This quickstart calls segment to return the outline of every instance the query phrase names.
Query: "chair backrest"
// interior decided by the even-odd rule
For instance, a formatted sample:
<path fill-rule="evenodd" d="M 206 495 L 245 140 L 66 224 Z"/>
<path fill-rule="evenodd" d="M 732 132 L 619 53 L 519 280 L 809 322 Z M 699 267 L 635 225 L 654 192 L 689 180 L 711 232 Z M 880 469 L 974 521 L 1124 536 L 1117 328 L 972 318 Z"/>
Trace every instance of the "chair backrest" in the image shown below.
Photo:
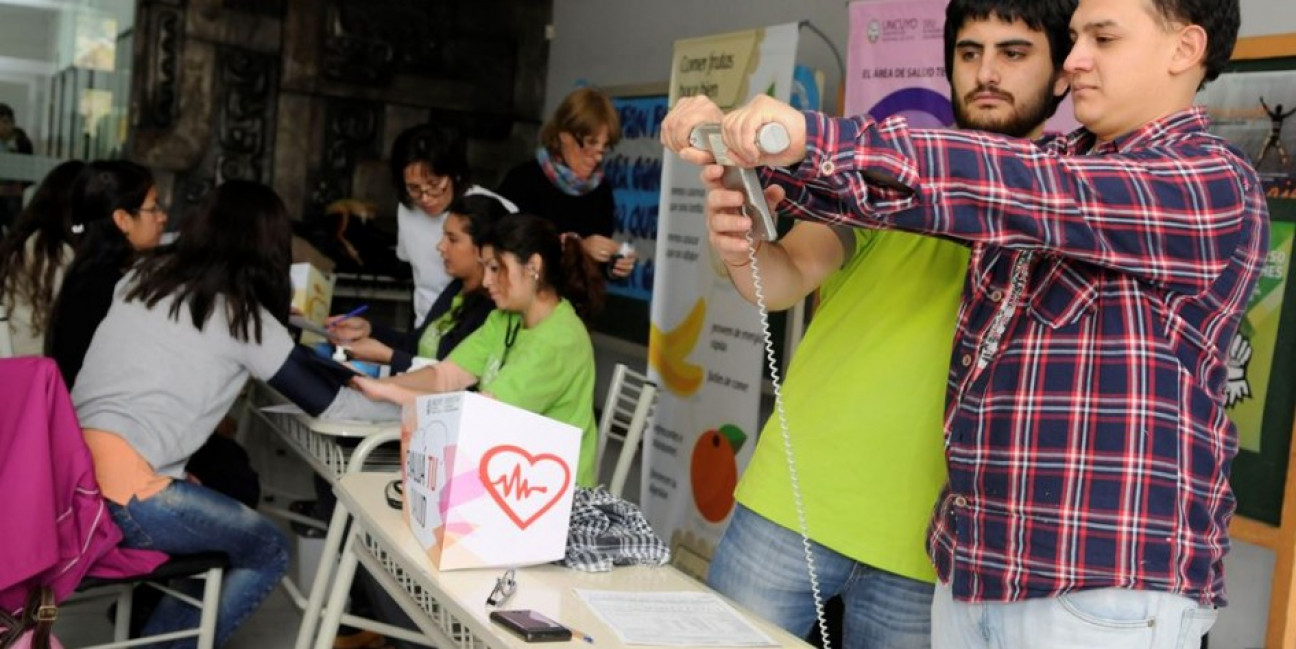
<path fill-rule="evenodd" d="M 10 329 L 9 315 L 5 307 L 0 303 L 0 358 L 9 358 L 14 356 L 14 352 Z"/>
<path fill-rule="evenodd" d="M 616 363 L 600 420 L 598 432 L 597 466 L 601 467 L 608 438 L 618 439 L 622 445 L 611 479 L 606 484 L 613 495 L 620 497 L 643 432 L 651 417 L 657 398 L 657 386 L 641 373 L 631 370 L 623 364 Z"/>

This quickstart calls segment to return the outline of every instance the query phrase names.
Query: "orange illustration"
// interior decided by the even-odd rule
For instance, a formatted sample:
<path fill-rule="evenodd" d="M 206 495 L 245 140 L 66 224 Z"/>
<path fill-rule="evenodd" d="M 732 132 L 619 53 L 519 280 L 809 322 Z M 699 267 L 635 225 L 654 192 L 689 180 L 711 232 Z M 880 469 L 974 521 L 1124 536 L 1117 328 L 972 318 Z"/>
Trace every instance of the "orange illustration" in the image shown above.
<path fill-rule="evenodd" d="M 714 523 L 723 521 L 735 504 L 734 493 L 738 476 L 736 456 L 747 437 L 739 428 L 727 423 L 716 430 L 709 430 L 700 435 L 692 452 L 690 472 L 693 497 L 699 512 L 705 520 Z"/>

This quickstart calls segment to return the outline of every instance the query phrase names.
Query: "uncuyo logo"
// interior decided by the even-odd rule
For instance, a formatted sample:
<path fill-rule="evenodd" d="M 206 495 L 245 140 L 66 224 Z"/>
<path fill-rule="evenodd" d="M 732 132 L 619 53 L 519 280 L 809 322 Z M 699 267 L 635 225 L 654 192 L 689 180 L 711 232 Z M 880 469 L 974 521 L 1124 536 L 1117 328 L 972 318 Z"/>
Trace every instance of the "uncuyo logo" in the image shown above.
<path fill-rule="evenodd" d="M 867 30 L 867 37 L 870 43 L 876 43 L 880 36 L 881 32 L 881 26 L 878 20 L 874 19 L 869 22 Z"/>

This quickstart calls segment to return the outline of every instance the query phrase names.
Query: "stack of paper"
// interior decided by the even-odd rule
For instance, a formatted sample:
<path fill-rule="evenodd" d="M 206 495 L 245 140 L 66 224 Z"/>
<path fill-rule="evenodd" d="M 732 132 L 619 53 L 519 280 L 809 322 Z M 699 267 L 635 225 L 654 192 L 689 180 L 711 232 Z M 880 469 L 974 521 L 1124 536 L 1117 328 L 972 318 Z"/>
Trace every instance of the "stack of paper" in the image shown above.
<path fill-rule="evenodd" d="M 693 591 L 665 592 L 604 591 L 577 589 L 576 593 L 608 627 L 616 633 L 625 645 L 725 647 L 776 646 L 775 642 L 749 622 L 731 606 L 714 593 Z"/>

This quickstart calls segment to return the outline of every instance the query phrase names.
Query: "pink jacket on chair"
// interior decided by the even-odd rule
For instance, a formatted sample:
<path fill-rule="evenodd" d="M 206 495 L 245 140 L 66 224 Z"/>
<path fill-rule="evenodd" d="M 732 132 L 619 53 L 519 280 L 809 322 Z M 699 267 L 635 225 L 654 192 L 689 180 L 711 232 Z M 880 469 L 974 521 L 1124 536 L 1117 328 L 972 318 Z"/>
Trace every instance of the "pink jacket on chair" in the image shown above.
<path fill-rule="evenodd" d="M 38 583 L 52 587 L 56 601 L 63 601 L 87 575 L 112 579 L 149 573 L 168 557 L 156 551 L 118 548 L 123 534 L 112 520 L 97 483 L 92 461 L 67 391 L 54 361 L 44 357 L 22 357 L 0 360 L 0 499 L 4 503 L 0 516 L 0 609 L 14 611 L 22 607 L 29 587 Z"/>

